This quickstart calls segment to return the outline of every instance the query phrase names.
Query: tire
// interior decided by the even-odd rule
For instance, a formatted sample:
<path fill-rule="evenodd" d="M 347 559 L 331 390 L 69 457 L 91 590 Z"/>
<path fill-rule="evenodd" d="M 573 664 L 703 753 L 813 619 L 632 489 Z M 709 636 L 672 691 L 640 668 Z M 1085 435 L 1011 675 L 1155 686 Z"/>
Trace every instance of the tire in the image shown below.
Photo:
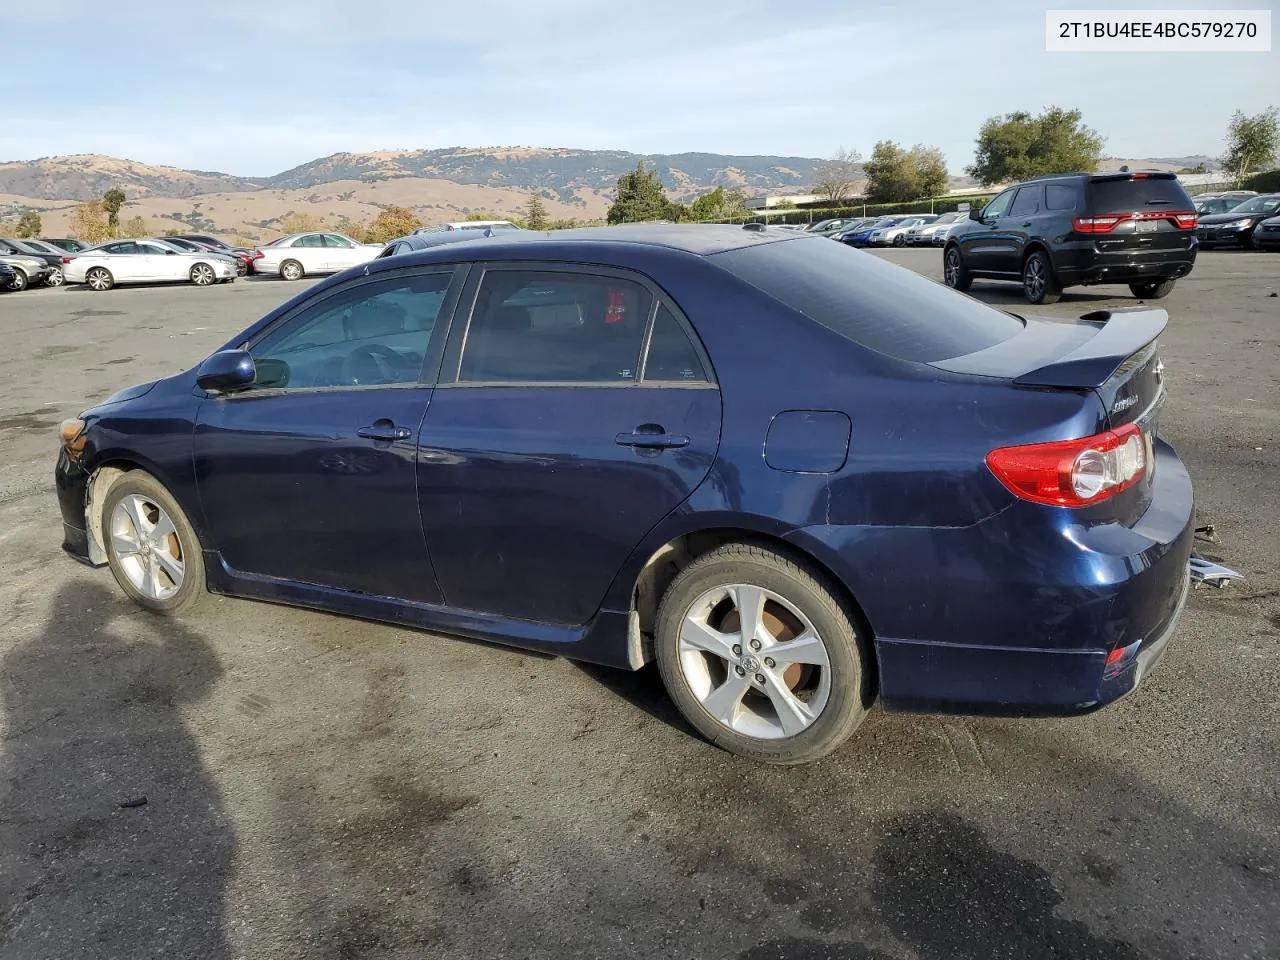
<path fill-rule="evenodd" d="M 1047 254 L 1041 250 L 1034 250 L 1026 259 L 1023 265 L 1022 280 L 1024 296 L 1030 304 L 1053 304 L 1061 299 L 1062 289 L 1055 277 Z"/>
<path fill-rule="evenodd" d="M 248 267 L 245 261 L 237 258 L 235 261 L 235 271 L 236 277 L 245 277 L 248 271 Z"/>
<path fill-rule="evenodd" d="M 62 269 L 56 266 L 53 271 L 45 277 L 43 282 L 45 286 L 52 287 L 58 287 L 64 285 L 65 279 Z"/>
<path fill-rule="evenodd" d="M 709 741 L 732 753 L 771 764 L 792 765 L 815 761 L 837 749 L 865 718 L 871 701 L 871 661 L 867 640 L 823 576 L 769 547 L 735 542 L 711 551 L 681 570 L 664 594 L 657 614 L 655 643 L 658 666 L 668 692 L 685 719 Z M 760 597 L 758 621 L 764 632 L 755 634 L 765 642 L 756 650 L 732 642 L 741 638 L 738 598 L 754 595 Z M 808 634 L 815 640 L 791 649 L 787 642 Z M 781 656 L 793 649 L 809 659 L 802 661 Z"/>
<path fill-rule="evenodd" d="M 111 572 L 125 594 L 148 611 L 164 615 L 172 615 L 189 608 L 205 595 L 205 577 L 200 543 L 183 510 L 159 481 L 139 469 L 128 473 L 109 489 L 103 508 L 103 539 Z M 137 534 L 139 521 L 144 527 L 141 538 Z"/>
<path fill-rule="evenodd" d="M 894 238 L 893 242 L 893 246 L 898 247 L 902 247 L 906 246 L 906 241 L 903 235 L 899 235 Z"/>
<path fill-rule="evenodd" d="M 1143 300 L 1155 300 L 1164 298 L 1174 289 L 1177 279 L 1166 279 L 1160 281 L 1141 283 L 1130 283 L 1129 287 L 1134 296 Z"/>
<path fill-rule="evenodd" d="M 209 286 L 215 284 L 217 280 L 216 272 L 213 267 L 206 263 L 202 262 L 198 262 L 192 266 L 189 272 L 189 276 L 190 282 L 198 286 Z"/>
<path fill-rule="evenodd" d="M 300 279 L 306 274 L 300 262 L 291 259 L 283 262 L 280 267 L 279 271 L 281 278 L 290 281 L 295 281 Z"/>
<path fill-rule="evenodd" d="M 8 288 L 10 292 L 19 292 L 25 290 L 29 284 L 29 279 L 26 273 L 20 268 L 15 266 L 13 269 L 13 278 L 10 282 Z"/>
<path fill-rule="evenodd" d="M 115 284 L 114 277 L 105 267 L 94 267 L 87 271 L 85 277 L 85 282 L 93 291 L 104 292 L 113 288 Z"/>
<path fill-rule="evenodd" d="M 1241 249 L 1248 251 L 1252 251 L 1257 249 L 1257 246 L 1254 240 L 1253 231 L 1249 229 L 1241 239 Z"/>
<path fill-rule="evenodd" d="M 964 264 L 963 259 L 958 246 L 954 244 L 945 248 L 944 253 L 944 281 L 946 285 L 960 292 L 964 292 L 970 289 L 973 279 L 972 275 Z"/>

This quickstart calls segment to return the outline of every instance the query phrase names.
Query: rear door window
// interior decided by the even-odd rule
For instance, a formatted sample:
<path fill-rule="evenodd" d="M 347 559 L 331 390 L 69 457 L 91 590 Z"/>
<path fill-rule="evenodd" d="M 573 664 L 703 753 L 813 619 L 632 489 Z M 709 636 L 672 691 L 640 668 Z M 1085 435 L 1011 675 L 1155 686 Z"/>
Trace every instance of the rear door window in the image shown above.
<path fill-rule="evenodd" d="M 1139 179 L 1121 178 L 1089 181 L 1088 190 L 1090 211 L 1097 214 L 1159 210 L 1175 211 L 1180 210 L 1188 211 L 1193 209 L 1193 204 L 1189 196 L 1176 179 L 1164 177 L 1144 177 Z"/>
<path fill-rule="evenodd" d="M 1029 216 L 1039 212 L 1039 195 L 1041 189 L 1039 185 L 1020 187 L 1010 210 L 1010 216 Z"/>
<path fill-rule="evenodd" d="M 458 382 L 511 383 L 631 383 L 636 379 L 652 298 L 644 286 L 628 280 L 586 273 L 533 270 L 488 270 L 482 279 L 462 350 Z"/>
<path fill-rule="evenodd" d="M 752 246 L 713 255 L 707 259 L 775 300 L 855 343 L 887 356 L 909 361 L 928 362 L 953 358 L 991 347 L 1019 333 L 1024 328 L 1021 320 L 881 259 L 820 237 L 794 239 Z"/>
<path fill-rule="evenodd" d="M 680 321 L 665 304 L 660 304 L 656 314 L 644 365 L 643 382 L 707 383 L 708 378 L 699 353 Z"/>

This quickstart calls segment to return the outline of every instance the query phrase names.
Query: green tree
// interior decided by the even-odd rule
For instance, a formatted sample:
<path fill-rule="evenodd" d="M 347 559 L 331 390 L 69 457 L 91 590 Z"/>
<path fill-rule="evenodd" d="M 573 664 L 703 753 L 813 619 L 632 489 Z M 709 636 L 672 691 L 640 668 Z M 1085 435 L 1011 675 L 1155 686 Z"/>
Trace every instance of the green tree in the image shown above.
<path fill-rule="evenodd" d="M 1043 175 L 1078 171 L 1090 172 L 1096 169 L 1104 141 L 1103 137 L 1082 123 L 1080 111 L 1050 106 L 1037 116 L 1021 111 L 990 118 L 980 128 L 974 162 L 965 170 L 985 186 Z"/>
<path fill-rule="evenodd" d="M 526 210 L 526 218 L 528 229 L 535 231 L 543 231 L 548 229 L 548 218 L 546 208 L 539 193 L 533 192 L 530 197 Z"/>
<path fill-rule="evenodd" d="M 381 210 L 371 223 L 361 242 L 370 243 L 386 243 L 395 238 L 408 235 L 423 225 L 419 217 L 410 210 L 401 206 L 391 205 Z"/>
<path fill-rule="evenodd" d="M 1222 158 L 1223 165 L 1237 184 L 1249 173 L 1269 168 L 1280 150 L 1280 114 L 1275 106 L 1271 107 L 1251 117 L 1238 110 L 1234 112 L 1228 124 L 1227 137 L 1227 152 Z"/>
<path fill-rule="evenodd" d="M 862 174 L 861 156 L 857 151 L 840 148 L 831 158 L 820 165 L 815 171 L 814 191 L 828 199 L 833 206 L 838 206 L 852 194 L 855 185 Z"/>
<path fill-rule="evenodd" d="M 704 221 L 722 218 L 725 205 L 724 192 L 722 187 L 717 186 L 715 189 L 695 199 L 689 207 L 689 217 L 694 221 Z"/>
<path fill-rule="evenodd" d="M 39 213 L 33 210 L 26 210 L 17 221 L 16 234 L 19 238 L 34 238 L 39 236 L 42 232 L 42 221 Z"/>
<path fill-rule="evenodd" d="M 948 182 L 948 174 L 944 157 L 940 149 L 918 144 L 909 153 L 910 163 L 913 168 L 917 182 L 917 196 L 924 198 L 945 195 Z"/>
<path fill-rule="evenodd" d="M 119 211 L 126 201 L 126 197 L 123 191 L 117 188 L 112 188 L 105 192 L 102 199 L 102 208 L 106 211 L 108 227 L 114 232 L 119 224 L 118 216 Z"/>
<path fill-rule="evenodd" d="M 672 206 L 657 178 L 656 170 L 646 170 L 642 161 L 638 161 L 635 169 L 618 178 L 615 199 L 607 214 L 607 222 L 613 224 L 663 219 L 671 219 Z"/>
<path fill-rule="evenodd" d="M 876 143 L 870 158 L 864 165 L 867 182 L 867 199 L 874 203 L 889 203 L 913 200 L 919 196 L 919 181 L 909 153 L 893 141 L 881 141 Z"/>

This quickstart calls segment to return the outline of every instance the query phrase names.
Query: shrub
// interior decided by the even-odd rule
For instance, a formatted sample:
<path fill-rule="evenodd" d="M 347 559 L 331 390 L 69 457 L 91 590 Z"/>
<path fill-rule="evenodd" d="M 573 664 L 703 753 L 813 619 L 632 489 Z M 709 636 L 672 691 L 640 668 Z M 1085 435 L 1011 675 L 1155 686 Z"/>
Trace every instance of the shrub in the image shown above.
<path fill-rule="evenodd" d="M 1241 184 L 1241 188 L 1256 191 L 1260 193 L 1275 193 L 1280 192 L 1280 168 L 1256 174 L 1245 179 Z"/>

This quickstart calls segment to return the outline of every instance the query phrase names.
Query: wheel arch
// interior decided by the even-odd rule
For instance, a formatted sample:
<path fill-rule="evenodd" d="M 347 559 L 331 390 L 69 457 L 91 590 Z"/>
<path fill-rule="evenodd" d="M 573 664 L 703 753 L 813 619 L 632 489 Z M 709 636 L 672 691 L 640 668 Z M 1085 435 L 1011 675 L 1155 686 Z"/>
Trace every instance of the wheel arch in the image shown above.
<path fill-rule="evenodd" d="M 873 691 L 878 689 L 878 670 L 875 660 L 874 634 L 864 610 L 845 580 L 831 563 L 817 552 L 788 538 L 780 531 L 770 531 L 756 527 L 726 524 L 698 527 L 672 537 L 652 551 L 633 579 L 628 622 L 628 661 L 632 669 L 639 669 L 654 659 L 652 638 L 658 608 L 667 589 L 681 570 L 706 553 L 730 543 L 745 543 L 763 547 L 780 554 L 812 570 L 832 592 L 853 621 L 867 651 Z"/>
<path fill-rule="evenodd" d="M 203 545 L 205 537 L 200 525 L 200 515 L 175 492 L 175 486 L 161 469 L 145 458 L 127 453 L 114 453 L 102 458 L 90 469 L 85 494 L 85 519 L 90 560 L 96 564 L 105 563 L 107 559 L 103 534 L 104 524 L 104 506 L 110 489 L 128 474 L 139 471 L 147 474 L 163 487 L 181 508 L 197 537 Z"/>

